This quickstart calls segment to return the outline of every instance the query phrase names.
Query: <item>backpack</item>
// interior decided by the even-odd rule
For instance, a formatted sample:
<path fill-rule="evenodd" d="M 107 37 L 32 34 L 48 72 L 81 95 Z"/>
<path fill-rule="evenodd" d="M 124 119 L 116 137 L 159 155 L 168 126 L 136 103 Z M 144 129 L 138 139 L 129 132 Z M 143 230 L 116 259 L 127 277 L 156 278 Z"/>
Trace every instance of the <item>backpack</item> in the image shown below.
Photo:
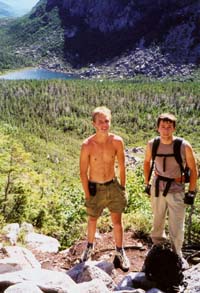
<path fill-rule="evenodd" d="M 166 244 L 160 245 L 155 245 L 151 248 L 146 257 L 144 263 L 144 270 L 146 278 L 151 281 L 155 283 L 157 288 L 165 292 L 170 292 L 168 293 L 176 292 L 180 292 L 176 290 L 183 284 L 184 274 L 183 276 L 182 263 L 181 257 L 170 249 L 169 245 Z"/>
<path fill-rule="evenodd" d="M 156 137 L 153 142 L 152 149 L 152 162 L 149 175 L 148 181 L 150 181 L 150 180 L 152 173 L 154 167 L 155 161 L 156 156 L 160 156 L 164 157 L 164 161 L 166 157 L 174 156 L 176 160 L 180 167 L 181 174 L 184 175 L 184 179 L 183 182 L 188 183 L 190 182 L 190 171 L 187 165 L 184 169 L 183 164 L 183 162 L 181 154 L 181 147 L 183 140 L 182 138 L 175 138 L 173 148 L 173 154 L 157 154 L 157 150 L 160 142 L 160 137 Z"/>

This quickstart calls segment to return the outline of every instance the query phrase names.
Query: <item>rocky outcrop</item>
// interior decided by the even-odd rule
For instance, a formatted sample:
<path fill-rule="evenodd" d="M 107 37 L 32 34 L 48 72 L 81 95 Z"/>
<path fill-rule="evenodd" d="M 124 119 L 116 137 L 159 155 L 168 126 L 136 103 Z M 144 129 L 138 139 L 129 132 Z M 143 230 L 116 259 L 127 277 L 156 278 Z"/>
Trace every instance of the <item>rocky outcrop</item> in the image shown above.
<path fill-rule="evenodd" d="M 26 248 L 18 246 L 16 242 L 13 246 L 5 246 L 0 249 L 0 292 L 13 293 L 19 292 L 24 293 L 38 292 L 61 293 L 106 293 L 110 292 L 127 293 L 157 293 L 162 291 L 156 288 L 156 284 L 146 279 L 145 273 L 141 272 L 132 272 L 128 273 L 118 282 L 116 276 L 118 272 L 114 267 L 112 262 L 103 260 L 99 261 L 89 261 L 73 265 L 70 269 L 48 269 L 42 268 L 40 264 L 34 256 L 34 248 L 32 252 Z M 200 292 L 200 262 L 184 272 L 184 282 L 180 289 L 180 293 L 187 292 L 193 293 Z M 16 224 L 10 224 L 5 227 L 4 231 L 8 231 L 9 235 L 14 235 L 14 231 L 18 233 L 22 229 L 24 234 L 34 233 L 33 228 L 31 224 L 24 223 L 20 226 Z M 143 149 L 138 148 L 134 148 L 126 153 L 137 153 L 143 152 Z M 44 246 L 37 246 L 37 236 L 35 249 L 40 253 L 43 253 Z M 49 237 L 49 241 L 50 247 L 53 240 Z M 48 246 L 47 238 L 44 237 L 47 248 Z M 69 250 L 64 252 L 68 258 Z M 15 239 L 17 242 L 19 234 L 16 234 Z"/>
<path fill-rule="evenodd" d="M 29 268 L 22 268 L 22 263 L 24 266 L 24 258 L 18 260 L 18 268 L 16 271 L 10 270 L 10 272 L 0 273 L 0 292 L 7 292 L 12 293 L 16 292 L 27 293 L 33 292 L 66 293 L 106 293 L 110 292 L 127 293 L 145 293 L 162 292 L 156 288 L 155 284 L 147 280 L 143 272 L 131 272 L 124 277 L 122 281 L 117 285 L 113 280 L 113 276 L 115 273 L 115 269 L 111 263 L 90 261 L 76 265 L 68 271 L 54 271 L 43 269 L 37 266 L 37 260 L 33 262 L 34 256 L 33 254 L 31 258 L 27 257 L 27 264 Z M 185 276 L 184 285 L 180 288 L 180 292 L 185 292 L 186 288 L 190 293 L 195 293 L 200 291 L 200 264 L 198 264 L 184 272 Z M 5 257 L 4 261 L 6 267 L 6 261 L 9 259 Z M 5 248 L 10 258 L 10 252 Z M 16 249 L 19 250 L 23 251 L 22 247 Z M 30 260 L 32 264 L 30 268 Z M 30 257 L 31 252 L 29 252 Z"/>
<path fill-rule="evenodd" d="M 155 78 L 157 79 L 172 78 L 182 80 L 188 79 L 188 78 L 192 79 L 192 75 L 195 67 L 194 64 L 183 65 L 179 64 L 174 64 L 170 63 L 166 56 L 162 54 L 160 48 L 155 47 L 153 48 L 145 49 L 138 48 L 129 52 L 118 58 L 113 59 L 100 65 L 98 64 L 90 64 L 87 69 L 83 69 L 79 71 L 80 76 L 85 79 L 105 79 L 103 78 L 112 79 L 132 79 L 139 75 L 142 75 L 150 78 L 151 79 Z"/>
<path fill-rule="evenodd" d="M 46 10 L 49 11 L 57 6 L 64 30 L 65 44 L 64 50 L 67 59 L 77 65 L 89 64 L 87 62 L 101 62 L 119 55 L 128 50 L 134 50 L 141 47 L 148 49 L 158 45 L 168 62 L 179 65 L 192 63 L 199 64 L 200 58 L 200 43 L 198 38 L 199 26 L 199 1 L 193 1 L 187 0 L 183 1 L 177 0 L 160 1 L 138 0 L 134 1 L 130 0 L 125 1 L 117 0 L 91 0 L 93 1 L 79 0 L 75 1 L 69 0 L 47 0 Z"/>
<path fill-rule="evenodd" d="M 4 232 L 5 238 L 9 241 L 11 245 L 16 245 L 18 239 L 20 234 L 24 234 L 24 241 L 28 248 L 34 249 L 43 252 L 47 252 L 54 253 L 58 252 L 60 245 L 60 244 L 57 239 L 54 238 L 49 236 L 44 235 L 37 233 L 34 232 L 34 229 L 32 225 L 28 223 L 22 223 L 21 227 L 18 223 L 13 223 L 5 226 L 3 230 Z"/>

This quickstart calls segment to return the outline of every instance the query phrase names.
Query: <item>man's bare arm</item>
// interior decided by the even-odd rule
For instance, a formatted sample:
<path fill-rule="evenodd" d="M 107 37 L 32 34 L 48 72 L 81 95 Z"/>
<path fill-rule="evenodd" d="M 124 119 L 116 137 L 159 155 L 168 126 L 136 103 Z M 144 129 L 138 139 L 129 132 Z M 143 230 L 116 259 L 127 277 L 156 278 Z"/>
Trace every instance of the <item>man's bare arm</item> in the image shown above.
<path fill-rule="evenodd" d="M 149 177 L 151 165 L 151 157 L 152 159 L 151 149 L 149 143 L 148 143 L 146 147 L 145 155 L 144 160 L 143 171 L 144 169 L 144 182 L 145 184 L 149 184 Z"/>
<path fill-rule="evenodd" d="M 124 188 L 126 184 L 126 176 L 125 163 L 125 159 L 124 144 L 122 139 L 117 141 L 117 157 L 119 168 L 120 183 Z"/>
<path fill-rule="evenodd" d="M 90 196 L 89 190 L 88 187 L 88 177 L 89 159 L 89 154 L 88 147 L 87 143 L 83 143 L 81 148 L 80 159 L 80 176 L 83 188 L 85 194 L 85 198 L 89 198 Z"/>
<path fill-rule="evenodd" d="M 186 146 L 185 152 L 186 156 L 186 161 L 188 168 L 189 166 L 190 172 L 190 177 L 189 190 L 191 191 L 195 191 L 196 189 L 197 179 L 198 175 L 197 172 L 197 168 L 195 159 L 194 154 L 192 148 L 190 144 L 189 144 L 187 145 Z"/>

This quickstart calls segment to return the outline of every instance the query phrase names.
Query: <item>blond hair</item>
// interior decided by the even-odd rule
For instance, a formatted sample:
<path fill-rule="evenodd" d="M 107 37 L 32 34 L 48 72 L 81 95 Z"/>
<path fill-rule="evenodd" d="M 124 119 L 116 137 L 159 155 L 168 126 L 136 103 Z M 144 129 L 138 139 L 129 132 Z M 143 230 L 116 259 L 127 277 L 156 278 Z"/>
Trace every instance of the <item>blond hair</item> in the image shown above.
<path fill-rule="evenodd" d="M 92 118 L 93 122 L 95 121 L 96 117 L 96 115 L 101 114 L 103 114 L 109 117 L 110 120 L 111 118 L 111 110 L 104 106 L 99 106 L 101 107 L 97 107 L 93 110 L 92 114 Z"/>

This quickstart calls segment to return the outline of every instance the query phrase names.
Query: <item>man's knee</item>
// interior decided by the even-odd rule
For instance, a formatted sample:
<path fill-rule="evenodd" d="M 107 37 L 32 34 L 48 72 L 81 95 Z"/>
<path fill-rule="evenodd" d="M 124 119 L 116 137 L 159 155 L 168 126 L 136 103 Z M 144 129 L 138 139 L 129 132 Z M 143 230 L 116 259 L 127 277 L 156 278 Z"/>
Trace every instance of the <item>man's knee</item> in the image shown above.
<path fill-rule="evenodd" d="M 89 223 L 93 223 L 97 222 L 98 218 L 99 217 L 95 217 L 89 216 L 88 221 Z"/>

